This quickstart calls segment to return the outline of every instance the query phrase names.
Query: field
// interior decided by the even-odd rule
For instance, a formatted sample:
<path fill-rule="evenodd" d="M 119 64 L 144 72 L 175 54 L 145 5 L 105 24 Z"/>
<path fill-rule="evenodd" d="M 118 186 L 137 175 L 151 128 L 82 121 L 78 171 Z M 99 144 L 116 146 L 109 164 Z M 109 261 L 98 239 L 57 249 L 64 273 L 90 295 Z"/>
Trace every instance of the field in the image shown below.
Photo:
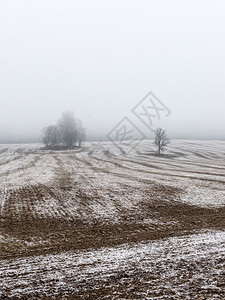
<path fill-rule="evenodd" d="M 88 143 L 81 149 L 62 151 L 41 150 L 39 144 L 25 145 L 0 145 L 0 299 L 225 299 L 225 141 L 199 141 L 177 140 L 172 142 L 162 156 L 156 156 L 152 141 L 143 141 L 136 147 L 130 151 L 130 143 L 121 143 L 118 147 L 109 142 Z"/>

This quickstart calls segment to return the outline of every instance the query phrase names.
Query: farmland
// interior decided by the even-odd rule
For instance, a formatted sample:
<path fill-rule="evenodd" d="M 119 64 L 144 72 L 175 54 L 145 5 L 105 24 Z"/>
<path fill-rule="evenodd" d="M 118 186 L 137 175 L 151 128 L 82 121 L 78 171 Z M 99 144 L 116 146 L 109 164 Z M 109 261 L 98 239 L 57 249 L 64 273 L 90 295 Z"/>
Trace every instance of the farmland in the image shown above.
<path fill-rule="evenodd" d="M 143 141 L 132 150 L 129 143 L 121 143 L 118 147 L 110 142 L 88 143 L 81 149 L 62 151 L 41 150 L 39 144 L 25 145 L 0 145 L 0 298 L 19 299 L 116 299 L 225 299 L 225 293 L 225 155 L 225 141 L 199 141 L 177 140 L 170 144 L 167 151 L 161 156 L 156 156 L 152 141 Z"/>

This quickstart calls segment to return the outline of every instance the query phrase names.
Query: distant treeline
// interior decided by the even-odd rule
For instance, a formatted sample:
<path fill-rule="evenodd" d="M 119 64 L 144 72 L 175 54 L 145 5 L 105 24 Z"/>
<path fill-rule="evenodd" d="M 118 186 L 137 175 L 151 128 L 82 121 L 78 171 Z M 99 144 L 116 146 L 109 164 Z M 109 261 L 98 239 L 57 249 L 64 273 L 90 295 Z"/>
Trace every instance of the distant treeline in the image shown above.
<path fill-rule="evenodd" d="M 73 113 L 68 111 L 63 113 L 60 119 L 58 120 L 57 124 L 50 125 L 46 127 L 42 130 L 42 140 L 46 148 L 57 148 L 63 147 L 69 149 L 71 149 L 75 147 L 73 146 L 77 146 L 81 147 L 82 142 L 85 141 L 86 137 L 86 130 L 83 126 L 81 121 L 80 120 L 75 118 Z"/>

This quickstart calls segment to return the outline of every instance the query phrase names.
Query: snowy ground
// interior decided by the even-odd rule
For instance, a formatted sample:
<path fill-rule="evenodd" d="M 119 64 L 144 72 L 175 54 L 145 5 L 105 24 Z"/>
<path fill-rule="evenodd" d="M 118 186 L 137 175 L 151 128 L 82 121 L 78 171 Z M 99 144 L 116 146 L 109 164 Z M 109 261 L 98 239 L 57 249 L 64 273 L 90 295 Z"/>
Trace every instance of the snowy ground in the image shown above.
<path fill-rule="evenodd" d="M 183 141 L 179 140 L 172 143 L 161 157 L 155 155 L 151 141 L 144 141 L 131 151 L 129 143 L 116 146 L 109 142 L 95 143 L 87 143 L 84 148 L 67 151 L 42 151 L 39 144 L 29 145 L 0 145 L 0 257 L 0 297 L 13 298 L 29 297 L 40 298 L 54 297 L 75 299 L 225 299 L 224 269 L 225 187 L 225 141 Z"/>
<path fill-rule="evenodd" d="M 175 299 L 198 299 L 198 293 L 205 297 L 204 299 L 221 299 L 220 295 L 225 295 L 224 287 L 225 253 L 225 233 L 220 231 L 213 231 L 180 238 L 172 238 L 134 245 L 127 245 L 111 248 L 104 248 L 94 251 L 68 252 L 59 254 L 0 261 L 0 279 L 2 280 L 0 293 L 0 297 L 29 296 L 41 297 L 46 296 L 52 297 L 62 293 L 67 295 L 71 293 L 76 297 L 84 295 L 95 298 L 99 296 L 99 289 L 102 293 L 102 299 L 109 299 L 129 296 L 130 290 L 137 299 L 160 299 L 164 297 Z"/>

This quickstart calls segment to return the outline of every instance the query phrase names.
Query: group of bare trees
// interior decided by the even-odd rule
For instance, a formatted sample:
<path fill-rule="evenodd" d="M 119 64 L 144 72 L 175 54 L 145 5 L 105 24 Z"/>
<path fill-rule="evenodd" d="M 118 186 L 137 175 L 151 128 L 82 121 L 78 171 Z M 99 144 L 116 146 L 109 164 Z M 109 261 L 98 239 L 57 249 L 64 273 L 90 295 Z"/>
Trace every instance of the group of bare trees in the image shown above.
<path fill-rule="evenodd" d="M 42 140 L 46 147 L 51 148 L 59 146 L 63 146 L 67 148 L 67 149 L 71 149 L 75 146 L 78 145 L 77 146 L 81 147 L 82 142 L 85 140 L 86 136 L 86 131 L 82 124 L 80 120 L 75 118 L 73 113 L 68 111 L 63 113 L 60 119 L 58 120 L 57 124 L 51 125 L 48 126 L 43 129 L 43 133 Z"/>
<path fill-rule="evenodd" d="M 75 118 L 73 113 L 68 111 L 63 113 L 61 117 L 56 124 L 47 126 L 43 129 L 43 133 L 42 140 L 47 148 L 54 148 L 60 146 L 66 147 L 68 149 L 72 149 L 75 145 L 81 147 L 82 142 L 86 140 L 86 130 L 83 126 L 81 121 Z M 157 154 L 160 155 L 161 151 L 163 151 L 166 146 L 171 142 L 166 135 L 166 131 L 158 127 L 154 132 L 155 134 L 155 138 L 154 143 L 157 148 Z"/>

